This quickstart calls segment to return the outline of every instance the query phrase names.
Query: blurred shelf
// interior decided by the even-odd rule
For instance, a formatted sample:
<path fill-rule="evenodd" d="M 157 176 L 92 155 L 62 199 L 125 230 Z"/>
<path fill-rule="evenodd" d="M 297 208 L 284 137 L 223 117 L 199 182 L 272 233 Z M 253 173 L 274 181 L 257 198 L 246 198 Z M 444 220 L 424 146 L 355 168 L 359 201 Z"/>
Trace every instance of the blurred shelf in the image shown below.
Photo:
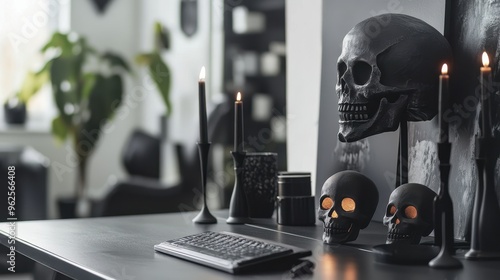
<path fill-rule="evenodd" d="M 246 6 L 249 10 L 256 11 L 280 11 L 285 9 L 285 0 L 268 0 L 262 1 L 248 0 L 244 0 L 243 2 L 242 0 L 242 5 Z"/>
<path fill-rule="evenodd" d="M 0 122 L 0 134 L 42 134 L 51 135 L 51 128 L 50 123 L 46 123 L 32 122 L 28 121 L 26 124 L 22 125 L 11 125 L 7 124 L 4 122 Z"/>

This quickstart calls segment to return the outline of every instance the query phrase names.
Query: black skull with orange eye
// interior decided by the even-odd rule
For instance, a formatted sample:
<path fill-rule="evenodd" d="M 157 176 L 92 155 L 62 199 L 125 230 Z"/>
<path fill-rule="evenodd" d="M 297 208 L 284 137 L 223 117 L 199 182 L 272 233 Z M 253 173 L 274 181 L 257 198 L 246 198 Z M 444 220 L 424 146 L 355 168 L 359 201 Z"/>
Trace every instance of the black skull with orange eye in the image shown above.
<path fill-rule="evenodd" d="M 436 195 L 433 191 L 424 185 L 413 183 L 408 183 L 400 186 L 391 193 L 383 221 L 384 225 L 388 226 L 387 244 L 396 243 L 419 244 L 422 236 L 427 236 L 433 231 L 433 202 Z"/>
<path fill-rule="evenodd" d="M 367 227 L 374 213 L 378 203 L 378 191 L 375 185 L 370 179 L 358 172 L 354 171 L 341 171 L 327 179 L 322 188 L 320 199 L 320 206 L 318 210 L 318 218 L 322 221 L 324 226 L 323 241 L 328 244 L 337 243 L 342 243 L 356 240 L 360 230 Z"/>

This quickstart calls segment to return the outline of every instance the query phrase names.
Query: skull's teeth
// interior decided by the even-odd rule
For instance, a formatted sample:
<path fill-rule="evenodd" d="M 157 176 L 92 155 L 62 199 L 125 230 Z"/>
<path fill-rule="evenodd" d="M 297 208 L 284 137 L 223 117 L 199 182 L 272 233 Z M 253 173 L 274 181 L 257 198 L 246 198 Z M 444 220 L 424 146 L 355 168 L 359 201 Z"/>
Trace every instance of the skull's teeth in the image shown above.
<path fill-rule="evenodd" d="M 414 237 L 415 236 L 410 233 L 406 232 L 402 232 L 398 229 L 391 229 L 388 233 L 388 238 L 391 240 L 409 239 L 413 239 Z"/>
<path fill-rule="evenodd" d="M 366 105 L 345 104 L 344 104 L 339 104 L 338 109 L 339 112 L 356 113 L 354 112 L 367 113 L 367 109 L 368 109 Z"/>
<path fill-rule="evenodd" d="M 411 235 L 406 234 L 402 234 L 390 233 L 389 236 L 390 239 L 393 240 L 404 239 L 408 239 L 412 237 Z"/>
<path fill-rule="evenodd" d="M 369 118 L 368 114 L 352 113 L 340 113 L 339 115 L 339 119 L 343 121 L 358 120 L 368 120 Z"/>
<path fill-rule="evenodd" d="M 339 119 L 342 121 L 365 121 L 369 120 L 369 116 L 368 107 L 367 105 L 362 105 L 343 103 L 344 104 L 339 104 L 338 108 L 339 114 Z"/>
<path fill-rule="evenodd" d="M 328 234 L 340 234 L 347 233 L 350 231 L 350 227 L 340 227 L 339 225 L 335 225 L 335 224 L 330 227 L 324 227 L 324 232 Z"/>

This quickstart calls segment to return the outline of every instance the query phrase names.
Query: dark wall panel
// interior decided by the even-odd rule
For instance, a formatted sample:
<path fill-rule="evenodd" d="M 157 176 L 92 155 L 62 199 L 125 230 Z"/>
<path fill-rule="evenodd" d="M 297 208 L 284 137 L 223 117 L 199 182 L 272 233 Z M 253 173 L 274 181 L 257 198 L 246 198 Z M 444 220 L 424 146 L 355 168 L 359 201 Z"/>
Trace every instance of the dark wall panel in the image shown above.
<path fill-rule="evenodd" d="M 379 189 L 380 197 L 379 204 L 374 219 L 379 221 L 383 218 L 386 204 L 395 184 L 399 132 L 391 132 L 378 135 L 352 143 L 343 143 L 337 140 L 338 124 L 337 96 L 335 92 L 335 85 L 337 78 L 336 62 L 342 50 L 342 41 L 345 35 L 355 24 L 369 17 L 385 13 L 398 13 L 407 14 L 422 19 L 440 31 L 444 28 L 444 1 L 427 0 L 423 1 L 413 1 L 409 0 L 401 1 L 365 1 L 361 0 L 351 1 L 339 1 L 324 0 L 323 5 L 323 52 L 322 67 L 318 148 L 318 162 L 316 194 L 320 194 L 322 185 L 327 178 L 338 171 L 348 169 L 360 171 L 374 181 Z"/>
<path fill-rule="evenodd" d="M 476 1 L 461 0 L 449 2 L 448 10 L 450 18 L 449 40 L 454 52 L 455 61 L 451 70 L 452 84 L 452 111 L 447 118 L 450 123 L 450 139 L 453 144 L 450 192 L 454 202 L 455 218 L 455 236 L 464 239 L 468 237 L 477 178 L 474 156 L 479 110 L 477 94 L 479 89 L 479 70 L 481 63 L 481 54 L 485 50 L 489 53 L 493 68 L 495 95 L 492 103 L 493 121 L 493 132 L 497 140 L 500 135 L 500 115 L 499 111 L 500 97 L 500 3 L 496 1 L 480 0 Z M 442 32 L 444 20 L 444 1 L 386 1 L 324 1 L 323 30 L 323 61 L 318 160 L 318 193 L 324 180 L 337 171 L 345 169 L 359 170 L 376 182 L 381 193 L 379 207 L 374 219 L 380 220 L 389 194 L 394 186 L 394 180 L 397 150 L 397 133 L 386 133 L 351 144 L 340 143 L 336 138 L 338 127 L 335 89 L 336 73 L 336 60 L 341 50 L 341 44 L 343 37 L 353 25 L 383 8 L 390 3 L 400 3 L 401 12 L 423 19 Z M 427 122 L 409 123 L 409 181 L 425 184 L 437 192 L 439 184 L 439 176 L 435 142 L 438 136 L 437 118 Z M 491 156 L 495 158 L 496 182 L 500 177 L 500 141 L 496 140 L 498 144 L 491 148 Z M 497 194 L 500 189 L 497 182 Z"/>
<path fill-rule="evenodd" d="M 478 120 L 480 109 L 478 94 L 480 89 L 479 79 L 482 52 L 487 51 L 492 63 L 496 94 L 492 102 L 493 132 L 498 140 L 500 132 L 500 118 L 498 111 L 500 100 L 498 95 L 499 83 L 499 64 L 500 50 L 499 46 L 500 22 L 500 3 L 486 0 L 474 1 L 461 0 L 452 2 L 448 9 L 450 17 L 450 25 L 449 40 L 454 52 L 454 65 L 451 73 L 452 89 L 452 108 L 447 118 L 450 123 L 450 140 L 453 144 L 452 157 L 452 169 L 450 177 L 450 192 L 454 202 L 455 218 L 455 236 L 466 240 L 470 234 L 470 226 L 475 192 L 477 184 L 477 171 L 474 159 L 475 155 L 475 137 L 479 131 Z M 430 186 L 435 186 L 439 181 L 438 164 L 436 160 L 435 146 L 426 145 L 427 139 L 431 139 L 436 130 L 416 124 L 410 130 L 412 131 L 411 144 L 415 152 L 410 158 L 411 167 L 421 167 L 424 171 L 417 177 L 412 178 L 426 182 L 430 182 Z M 498 144 L 490 148 L 490 155 L 495 159 L 496 172 L 495 176 L 498 183 L 500 165 L 498 161 L 500 150 L 500 141 L 496 140 Z M 500 191 L 497 186 L 497 193 Z"/>
<path fill-rule="evenodd" d="M 335 85 L 337 78 L 336 65 L 338 56 L 340 55 L 343 37 L 355 24 L 371 16 L 386 13 L 403 13 L 422 19 L 442 32 L 444 24 L 444 1 L 427 0 L 423 1 L 413 1 L 409 0 L 399 1 L 390 0 L 386 1 L 374 1 L 358 0 L 354 1 L 324 0 L 323 7 L 322 82 L 321 87 L 317 177 L 316 194 L 320 193 L 322 185 L 327 178 L 338 171 L 347 169 L 358 170 L 373 180 L 377 185 L 380 195 L 380 201 L 374 217 L 375 220 L 382 220 L 388 198 L 394 187 L 395 182 L 398 142 L 398 132 L 393 132 L 377 135 L 357 142 L 346 144 L 337 140 L 338 122 L 337 97 L 335 91 Z M 435 124 L 428 122 L 428 126 L 432 128 Z M 410 177 L 412 172 L 410 167 Z"/>

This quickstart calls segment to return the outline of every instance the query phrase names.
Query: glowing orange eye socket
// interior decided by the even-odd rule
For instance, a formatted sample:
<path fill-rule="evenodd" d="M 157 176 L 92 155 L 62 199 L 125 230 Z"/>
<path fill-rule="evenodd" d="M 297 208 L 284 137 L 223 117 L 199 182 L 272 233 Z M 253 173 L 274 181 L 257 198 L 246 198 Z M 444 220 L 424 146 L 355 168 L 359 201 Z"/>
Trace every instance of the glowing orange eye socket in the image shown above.
<path fill-rule="evenodd" d="M 396 212 L 396 208 L 393 204 L 391 207 L 390 205 L 389 213 L 390 215 L 394 215 Z"/>
<path fill-rule="evenodd" d="M 405 216 L 408 218 L 413 219 L 417 217 L 418 213 L 417 214 L 417 209 L 413 206 L 407 206 L 405 209 Z"/>
<path fill-rule="evenodd" d="M 342 209 L 347 212 L 353 212 L 355 210 L 356 206 L 356 205 L 355 201 L 351 198 L 347 197 L 348 198 L 344 198 L 341 203 Z"/>
<path fill-rule="evenodd" d="M 334 206 L 334 202 L 330 197 L 326 197 L 322 200 L 321 205 L 321 209 L 326 210 L 330 209 Z"/>

